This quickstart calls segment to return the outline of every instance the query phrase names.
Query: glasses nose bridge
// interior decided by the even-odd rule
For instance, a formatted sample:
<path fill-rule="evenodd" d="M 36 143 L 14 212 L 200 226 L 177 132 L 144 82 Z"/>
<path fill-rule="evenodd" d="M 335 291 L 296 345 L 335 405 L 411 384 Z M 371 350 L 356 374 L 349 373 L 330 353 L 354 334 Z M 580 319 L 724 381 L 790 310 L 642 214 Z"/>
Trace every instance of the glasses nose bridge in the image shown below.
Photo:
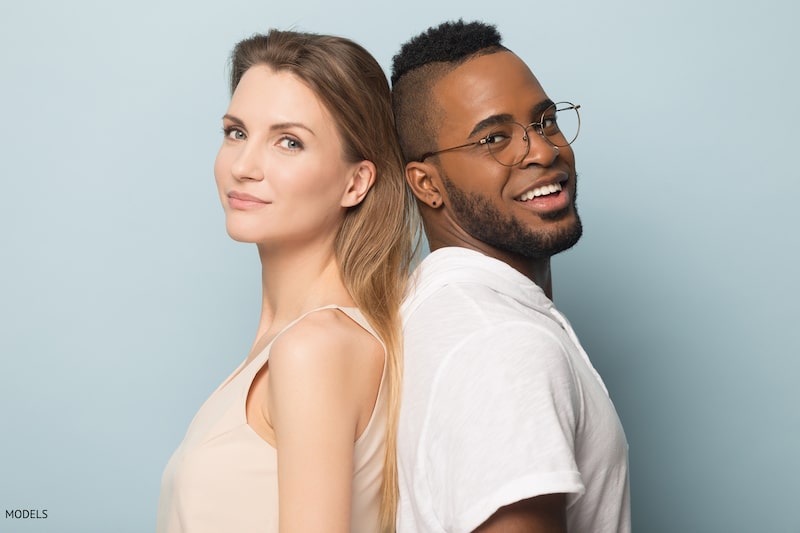
<path fill-rule="evenodd" d="M 557 146 L 548 136 L 544 131 L 542 122 L 533 122 L 524 128 L 525 130 L 525 134 L 524 138 L 528 145 L 528 152 L 530 149 L 531 141 L 528 135 L 528 130 L 533 129 L 539 136 L 543 140 L 550 146 Z"/>
<path fill-rule="evenodd" d="M 551 154 L 557 154 L 558 147 L 550 140 L 543 130 L 543 126 L 541 122 L 533 122 L 525 126 L 518 124 L 524 131 L 523 141 L 525 142 L 524 152 L 517 156 L 515 164 L 520 164 L 528 158 L 533 157 L 537 158 L 542 157 L 549 157 L 542 155 L 546 153 Z M 534 156 L 530 156 L 533 142 L 528 132 L 531 128 L 534 130 L 541 140 L 537 142 L 543 143 L 549 150 L 542 151 L 542 147 L 535 148 Z"/>
<path fill-rule="evenodd" d="M 537 135 L 549 145 L 552 146 L 552 143 L 548 137 L 544 133 L 541 122 L 533 122 L 525 126 L 520 125 L 524 132 L 522 140 L 525 144 L 525 149 L 520 160 L 524 160 L 530 152 L 531 148 L 531 140 L 528 132 L 532 129 Z"/>
<path fill-rule="evenodd" d="M 532 129 L 540 136 L 546 140 L 547 140 L 547 136 L 544 133 L 543 128 L 541 122 L 533 122 L 524 127 L 524 137 L 528 142 L 530 144 L 528 137 L 528 131 Z"/>

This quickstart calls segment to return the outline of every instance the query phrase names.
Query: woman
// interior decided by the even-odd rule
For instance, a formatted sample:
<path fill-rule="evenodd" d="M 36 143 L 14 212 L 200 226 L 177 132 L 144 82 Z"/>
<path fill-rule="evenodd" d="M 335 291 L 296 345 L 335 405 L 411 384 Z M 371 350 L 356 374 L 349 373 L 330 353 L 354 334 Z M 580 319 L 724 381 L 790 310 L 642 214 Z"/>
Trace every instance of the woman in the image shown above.
<path fill-rule="evenodd" d="M 158 519 L 158 532 L 226 532 L 393 531 L 396 500 L 395 432 L 401 371 L 401 343 L 398 311 L 411 253 L 410 199 L 404 186 L 402 161 L 395 135 L 388 84 L 378 63 L 364 48 L 344 38 L 273 30 L 238 43 L 232 55 L 231 102 L 223 120 L 224 137 L 214 168 L 229 235 L 237 241 L 256 243 L 262 266 L 262 309 L 254 346 L 244 362 L 203 405 L 164 472 Z"/>

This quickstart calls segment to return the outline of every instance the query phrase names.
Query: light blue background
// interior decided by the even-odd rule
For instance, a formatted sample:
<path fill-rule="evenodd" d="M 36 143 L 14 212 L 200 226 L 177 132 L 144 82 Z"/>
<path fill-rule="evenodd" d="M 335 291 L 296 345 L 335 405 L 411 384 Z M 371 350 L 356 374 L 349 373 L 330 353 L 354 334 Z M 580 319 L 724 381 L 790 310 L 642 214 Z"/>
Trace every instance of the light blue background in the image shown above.
<path fill-rule="evenodd" d="M 153 530 L 161 471 L 199 405 L 245 355 L 254 335 L 259 303 L 259 268 L 254 248 L 228 240 L 213 183 L 212 165 L 221 136 L 219 122 L 227 103 L 226 59 L 235 41 L 272 26 L 346 35 L 368 46 L 387 70 L 400 43 L 429 26 L 458 16 L 496 21 L 507 45 L 528 61 L 551 96 L 581 103 L 585 126 L 576 147 L 580 177 L 580 207 L 587 232 L 579 246 L 555 259 L 555 300 L 572 321 L 612 393 L 630 442 L 634 529 L 639 532 L 800 532 L 800 391 L 799 283 L 797 278 L 800 178 L 795 160 L 800 112 L 797 23 L 800 11 L 793 0 L 752 2 L 697 1 L 431 2 L 211 2 L 6 1 L 0 9 L 0 137 L 2 188 L 0 216 L 0 532 L 140 532 Z M 48 509 L 47 520 L 6 520 L 5 509 Z"/>

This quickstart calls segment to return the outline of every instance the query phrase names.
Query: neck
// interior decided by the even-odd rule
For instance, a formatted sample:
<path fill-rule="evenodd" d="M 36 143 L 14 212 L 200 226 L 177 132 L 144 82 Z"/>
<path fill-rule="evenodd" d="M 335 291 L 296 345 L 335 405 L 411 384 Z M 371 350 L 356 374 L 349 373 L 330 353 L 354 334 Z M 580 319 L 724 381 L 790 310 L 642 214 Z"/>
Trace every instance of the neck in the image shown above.
<path fill-rule="evenodd" d="M 553 300 L 552 287 L 552 280 L 550 264 L 550 259 L 549 257 L 545 259 L 535 260 L 529 260 L 529 264 L 528 267 L 529 273 L 524 272 L 521 268 L 516 268 L 528 277 L 542 289 L 550 300 Z"/>
<path fill-rule="evenodd" d="M 521 273 L 537 285 L 545 292 L 546 296 L 552 300 L 552 283 L 550 262 L 550 257 L 540 258 L 530 258 L 502 250 L 475 239 L 465 233 L 459 227 L 455 230 L 447 231 L 434 224 L 427 224 L 423 217 L 426 233 L 431 251 L 444 247 L 453 246 L 465 248 L 477 251 L 485 255 L 499 260 L 507 264 Z"/>
<path fill-rule="evenodd" d="M 259 245 L 258 250 L 262 268 L 262 306 L 256 341 L 269 332 L 280 328 L 304 313 L 321 306 L 332 304 L 351 306 L 353 302 L 345 287 L 332 244 L 328 246 L 304 246 L 295 248 L 277 246 L 267 247 Z"/>

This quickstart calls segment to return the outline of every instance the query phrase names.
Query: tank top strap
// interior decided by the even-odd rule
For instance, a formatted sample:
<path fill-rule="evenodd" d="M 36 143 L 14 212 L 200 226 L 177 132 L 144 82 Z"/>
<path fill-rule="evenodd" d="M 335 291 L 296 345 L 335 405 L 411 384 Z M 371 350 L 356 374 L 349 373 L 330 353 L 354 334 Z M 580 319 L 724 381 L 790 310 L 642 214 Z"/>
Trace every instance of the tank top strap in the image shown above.
<path fill-rule="evenodd" d="M 347 316 L 372 335 L 385 347 L 384 343 L 371 326 L 357 307 L 345 307 L 334 304 L 330 304 L 308 310 L 288 323 L 279 330 L 266 345 L 251 359 L 243 361 L 223 382 L 215 391 L 214 394 L 220 391 L 240 375 L 252 368 L 260 369 L 268 359 L 273 343 L 283 334 L 296 324 L 309 315 L 315 312 L 328 309 L 337 309 Z"/>
<path fill-rule="evenodd" d="M 271 345 L 277 338 L 296 324 L 309 315 L 315 312 L 328 309 L 341 309 L 339 305 L 334 304 L 331 304 L 315 308 L 314 308 L 303 313 L 291 321 L 278 331 L 273 337 L 269 344 Z"/>
<path fill-rule="evenodd" d="M 349 307 L 335 306 L 334 304 L 333 308 L 336 308 L 350 318 L 373 336 L 383 345 L 383 341 L 366 318 L 359 308 L 353 307 Z"/>
<path fill-rule="evenodd" d="M 327 305 L 312 309 L 302 314 L 283 327 L 272 339 L 269 344 L 270 345 L 281 335 L 304 318 L 315 312 L 328 309 L 337 309 L 348 317 L 372 335 L 383 345 L 383 341 L 363 314 L 359 308 L 355 307 L 346 307 L 334 304 Z"/>

